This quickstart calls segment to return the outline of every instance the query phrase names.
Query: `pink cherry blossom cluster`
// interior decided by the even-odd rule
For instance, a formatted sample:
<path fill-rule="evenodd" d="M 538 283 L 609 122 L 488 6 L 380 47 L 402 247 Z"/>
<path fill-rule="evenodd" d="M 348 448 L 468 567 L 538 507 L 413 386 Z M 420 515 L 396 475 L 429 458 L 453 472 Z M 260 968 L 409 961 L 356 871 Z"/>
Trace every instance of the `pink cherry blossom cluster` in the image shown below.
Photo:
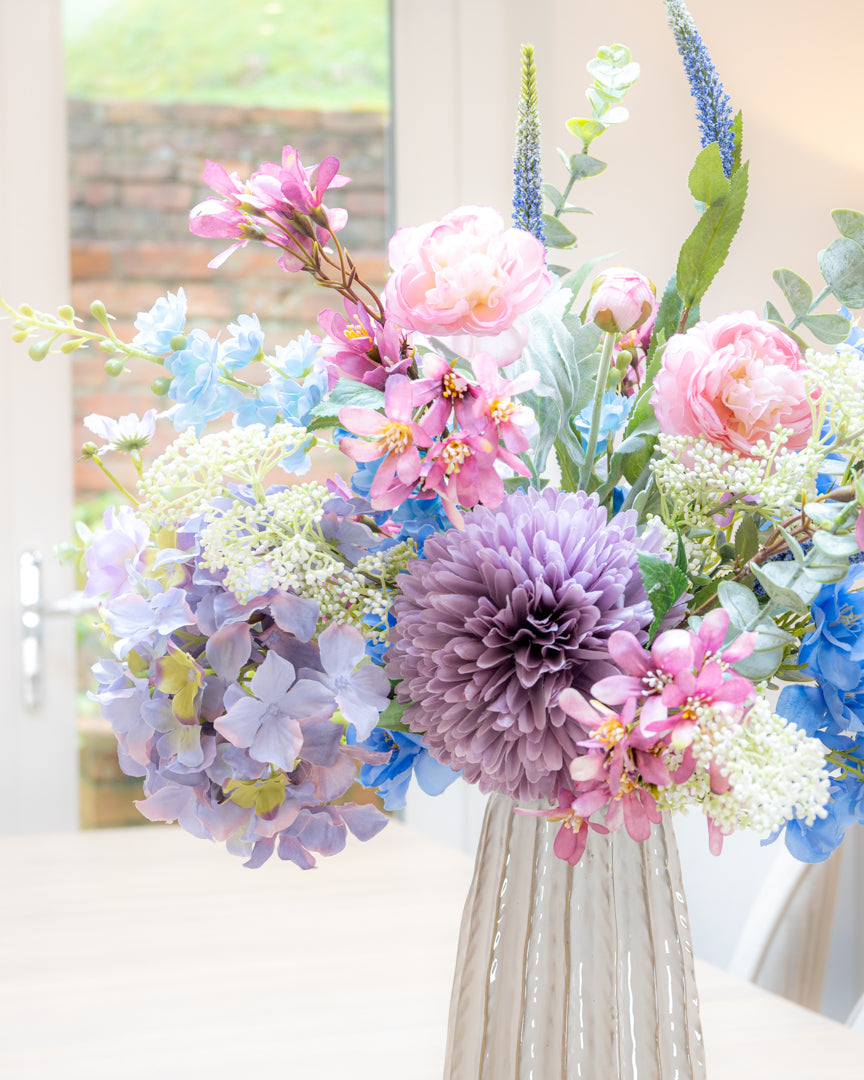
<path fill-rule="evenodd" d="M 562 822 L 554 843 L 555 854 L 575 866 L 585 851 L 589 829 L 607 833 L 624 827 L 631 838 L 644 841 L 661 818 L 657 800 L 662 790 L 689 780 L 700 766 L 691 748 L 701 723 L 720 712 L 734 722 L 746 725 L 748 708 L 756 698 L 753 683 L 733 671 L 732 664 L 752 654 L 757 634 L 742 633 L 723 649 L 730 618 L 724 609 L 716 609 L 705 616 L 697 632 L 678 628 L 661 633 L 647 652 L 633 634 L 620 630 L 610 636 L 609 653 L 622 672 L 594 683 L 590 704 L 574 689 L 563 690 L 558 702 L 565 713 L 583 725 L 590 736 L 579 744 L 586 750 L 570 764 L 573 788 L 559 787 L 558 806 L 542 812 L 548 819 Z M 731 786 L 718 762 L 707 765 L 709 790 L 719 796 Z M 710 849 L 717 854 L 722 843 L 722 832 L 709 816 L 708 820 Z M 606 809 L 602 823 L 590 818 Z"/>
<path fill-rule="evenodd" d="M 348 217 L 345 209 L 328 209 L 322 202 L 327 189 L 343 187 L 350 179 L 338 173 L 339 160 L 330 155 L 317 166 L 303 167 L 296 150 L 290 146 L 284 146 L 281 163 L 263 162 L 246 183 L 235 173 L 230 174 L 218 163 L 208 160 L 203 179 L 217 194 L 194 207 L 190 215 L 190 231 L 199 236 L 228 238 L 235 242 L 209 263 L 216 268 L 234 251 L 254 239 L 284 251 L 278 262 L 287 271 L 292 272 L 310 268 L 315 263 L 316 247 L 325 248 L 334 233 L 344 227 Z"/>

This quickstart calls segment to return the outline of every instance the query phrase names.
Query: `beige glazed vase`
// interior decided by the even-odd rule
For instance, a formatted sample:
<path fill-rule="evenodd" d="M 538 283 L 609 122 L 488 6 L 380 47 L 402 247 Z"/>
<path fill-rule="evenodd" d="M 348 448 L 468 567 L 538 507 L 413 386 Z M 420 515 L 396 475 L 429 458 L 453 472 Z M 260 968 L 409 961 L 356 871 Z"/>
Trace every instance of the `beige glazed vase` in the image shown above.
<path fill-rule="evenodd" d="M 556 857 L 552 848 L 558 826 L 541 818 L 515 814 L 513 800 L 498 794 L 489 800 L 461 928 L 449 1020 L 444 1080 L 705 1080 L 705 1066 L 686 907 L 674 832 L 665 819 L 644 843 L 633 842 L 623 831 L 606 835 L 590 833 L 586 853 L 574 868 Z"/>

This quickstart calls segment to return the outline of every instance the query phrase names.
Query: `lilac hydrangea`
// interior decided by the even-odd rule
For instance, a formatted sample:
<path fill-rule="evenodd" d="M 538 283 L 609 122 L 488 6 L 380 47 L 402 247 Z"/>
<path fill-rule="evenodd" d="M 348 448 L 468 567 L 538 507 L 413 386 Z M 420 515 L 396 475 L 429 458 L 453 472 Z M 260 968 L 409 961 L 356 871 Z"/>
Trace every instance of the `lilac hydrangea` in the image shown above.
<path fill-rule="evenodd" d="M 584 492 L 564 493 L 549 489 L 507 495 L 496 511 L 481 507 L 466 516 L 465 527 L 426 540 L 425 559 L 414 561 L 398 581 L 403 593 L 394 600 L 396 623 L 387 657 L 388 675 L 399 683 L 399 700 L 411 703 L 403 716 L 411 731 L 422 734 L 433 755 L 488 791 L 497 790 L 519 799 L 551 798 L 568 777 L 569 761 L 585 751 L 577 744 L 587 736 L 583 727 L 564 713 L 557 701 L 562 690 L 571 686 L 588 694 L 594 682 L 617 671 L 608 654 L 608 639 L 615 630 L 628 630 L 644 642 L 653 613 L 638 569 L 636 515 L 627 511 L 608 521 L 605 509 Z"/>

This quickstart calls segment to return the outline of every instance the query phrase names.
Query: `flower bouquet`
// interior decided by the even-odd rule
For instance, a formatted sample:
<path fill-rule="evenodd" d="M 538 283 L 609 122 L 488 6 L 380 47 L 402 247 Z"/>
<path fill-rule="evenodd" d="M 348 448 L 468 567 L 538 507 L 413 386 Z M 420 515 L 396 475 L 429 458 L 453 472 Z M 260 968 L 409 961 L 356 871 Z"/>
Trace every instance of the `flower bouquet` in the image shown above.
<path fill-rule="evenodd" d="M 123 771 L 144 778 L 143 814 L 220 842 L 254 868 L 274 854 L 305 869 L 344 848 L 348 832 L 367 841 L 384 826 L 412 780 L 434 795 L 459 777 L 507 799 L 503 829 L 531 827 L 568 874 L 612 835 L 650 847 L 667 812 L 693 806 L 705 814 L 712 852 L 739 827 L 779 836 L 800 859 L 823 860 L 862 813 L 864 514 L 864 350 L 849 309 L 864 307 L 864 215 L 845 209 L 832 214 L 840 235 L 820 255 L 821 293 L 789 269 L 773 275 L 790 308 L 711 314 L 701 304 L 741 221 L 748 186 L 739 125 L 684 3 L 664 0 L 696 102 L 703 142 L 688 180 L 699 214 L 663 292 L 633 269 L 609 268 L 589 285 L 594 263 L 571 272 L 549 256 L 576 243 L 566 220 L 574 184 L 606 168 L 588 150 L 627 113 L 621 102 L 640 74 L 625 46 L 603 47 L 589 64 L 591 115 L 568 122 L 582 149 L 565 153 L 562 189 L 540 182 L 534 52 L 524 48 L 512 228 L 490 207 L 464 206 L 429 224 L 398 230 L 389 245 L 391 276 L 379 297 L 338 239 L 347 214 L 330 204 L 347 181 L 332 156 L 309 168 L 291 146 L 244 180 L 209 161 L 203 174 L 214 194 L 191 211 L 192 232 L 228 241 L 214 268 L 243 244 L 265 244 L 287 273 L 306 273 L 338 299 L 299 340 L 268 347 L 256 316 L 241 315 L 218 340 L 188 326 L 182 287 L 139 315 L 133 341 L 121 341 L 98 300 L 89 330 L 68 306 L 53 315 L 3 304 L 34 359 L 95 345 L 115 376 L 129 357 L 147 358 L 162 368 L 153 388 L 172 403 L 162 413 L 85 420 L 94 437 L 83 452 L 105 471 L 110 453 L 130 453 L 140 482 L 92 533 L 81 530 L 88 595 L 97 599 L 107 655 L 96 664 L 94 697 L 115 729 Z M 179 436 L 148 469 L 140 458 L 158 423 L 172 423 Z M 322 452 L 336 449 L 346 468 L 321 480 L 303 479 Z M 362 787 L 378 793 L 378 804 L 357 798 Z M 816 312 L 831 295 L 839 310 Z"/>

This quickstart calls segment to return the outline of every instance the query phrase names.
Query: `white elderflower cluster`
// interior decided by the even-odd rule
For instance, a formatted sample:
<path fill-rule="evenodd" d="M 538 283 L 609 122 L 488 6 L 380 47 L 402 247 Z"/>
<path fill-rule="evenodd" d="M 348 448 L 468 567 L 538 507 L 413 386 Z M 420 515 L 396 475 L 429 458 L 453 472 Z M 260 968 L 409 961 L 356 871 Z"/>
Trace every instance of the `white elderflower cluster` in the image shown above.
<path fill-rule="evenodd" d="M 690 780 L 662 791 L 658 804 L 661 810 L 684 810 L 695 804 L 726 834 L 743 827 L 770 834 L 795 817 L 809 825 L 826 814 L 825 806 L 829 799 L 830 779 L 826 764 L 827 747 L 775 713 L 766 697 L 758 697 L 742 721 L 736 710 L 716 708 L 705 715 L 691 747 L 698 765 Z M 711 792 L 708 770 L 712 762 L 719 766 L 721 774 L 728 779 L 731 788 L 722 795 Z"/>
<path fill-rule="evenodd" d="M 852 440 L 844 449 L 860 456 L 864 451 L 864 360 L 857 351 L 839 346 L 836 352 L 826 355 L 809 350 L 806 355 L 807 370 L 804 377 L 812 398 L 817 387 L 820 411 L 828 421 L 831 433 L 840 441 Z"/>
<path fill-rule="evenodd" d="M 413 543 L 401 543 L 384 552 L 363 557 L 354 567 L 340 552 L 335 543 L 325 538 L 320 527 L 324 505 L 333 496 L 318 483 L 308 483 L 268 492 L 253 502 L 238 499 L 211 511 L 200 533 L 202 566 L 225 573 L 224 585 L 244 602 L 275 587 L 318 602 L 322 622 L 350 623 L 359 627 L 370 637 L 368 622 L 381 620 L 391 604 L 394 577 L 416 553 Z"/>
<path fill-rule="evenodd" d="M 266 476 L 284 458 L 310 437 L 305 430 L 286 423 L 278 423 L 268 430 L 261 424 L 233 428 L 198 438 L 192 428 L 185 430 L 149 468 L 140 482 L 141 503 L 137 512 L 153 525 L 175 527 L 187 518 L 207 510 L 213 500 L 228 494 L 227 484 L 248 485 L 261 489 Z"/>
<path fill-rule="evenodd" d="M 703 437 L 660 435 L 658 442 L 661 455 L 653 466 L 658 487 L 680 522 L 698 527 L 707 525 L 728 493 L 757 500 L 757 505 L 770 511 L 783 511 L 795 506 L 803 492 L 811 489 L 823 463 L 827 452 L 815 436 L 802 450 L 788 452 L 783 449 L 789 437 L 789 429 L 778 429 L 767 445 L 762 439 L 754 446 L 752 456 L 748 457 L 715 445 Z"/>
<path fill-rule="evenodd" d="M 716 561 L 716 556 L 710 548 L 706 548 L 689 537 L 682 534 L 681 538 L 687 563 L 687 572 L 691 578 L 698 575 L 706 566 L 706 562 L 711 560 Z M 662 544 L 663 550 L 674 564 L 677 558 L 679 534 L 664 522 L 662 518 L 657 515 L 647 515 L 645 532 L 652 528 L 659 530 L 663 537 Z"/>

